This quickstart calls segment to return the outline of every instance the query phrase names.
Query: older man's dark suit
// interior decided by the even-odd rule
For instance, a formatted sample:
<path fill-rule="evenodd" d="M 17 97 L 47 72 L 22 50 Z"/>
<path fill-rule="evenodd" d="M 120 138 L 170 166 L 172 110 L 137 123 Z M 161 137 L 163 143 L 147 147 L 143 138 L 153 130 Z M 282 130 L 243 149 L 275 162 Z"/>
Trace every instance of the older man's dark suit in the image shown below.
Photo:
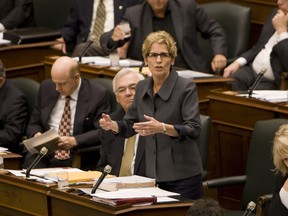
<path fill-rule="evenodd" d="M 89 79 L 82 78 L 81 86 L 79 92 L 78 99 L 76 107 L 75 120 L 73 130 L 73 136 L 76 138 L 79 148 L 84 148 L 89 146 L 100 145 L 100 130 L 98 127 L 98 122 L 100 118 L 102 113 L 106 113 L 110 111 L 109 99 L 109 95 L 108 90 L 98 85 L 90 83 Z M 27 129 L 27 133 L 28 137 L 32 137 L 35 133 L 40 132 L 44 132 L 50 129 L 48 122 L 51 113 L 59 97 L 59 93 L 56 89 L 55 84 L 50 80 L 46 80 L 41 83 L 38 96 L 36 106 L 33 112 Z"/>
<path fill-rule="evenodd" d="M 9 148 L 9 150 L 14 152 L 18 150 L 18 145 L 21 141 L 22 137 L 25 132 L 25 127 L 27 123 L 27 103 L 26 98 L 23 93 L 11 84 L 9 80 L 6 80 L 4 84 L 0 89 L 0 146 Z"/>
<path fill-rule="evenodd" d="M 87 41 L 88 36 L 90 32 L 93 14 L 93 8 L 94 0 L 74 0 L 70 13 L 67 19 L 67 21 L 62 30 L 62 36 L 64 37 L 67 47 L 71 52 L 76 45 Z M 124 14 L 127 7 L 137 4 L 144 0 L 114 0 L 114 24 L 119 24 Z"/>
<path fill-rule="evenodd" d="M 251 74 L 252 67 L 251 65 L 257 54 L 261 51 L 272 36 L 275 32 L 275 30 L 272 24 L 272 19 L 275 15 L 278 9 L 274 9 L 268 18 L 264 26 L 263 27 L 261 34 L 255 46 L 251 49 L 241 55 L 243 57 L 247 60 L 247 66 L 245 67 L 240 68 L 239 71 L 235 72 L 232 76 L 232 77 L 239 76 L 241 79 L 241 73 L 247 73 L 248 70 Z M 270 55 L 270 60 L 273 71 L 273 72 L 275 79 L 275 87 L 280 87 L 281 73 L 288 70 L 288 39 L 285 39 L 278 43 L 274 46 Z M 261 81 L 258 86 L 259 88 L 261 85 Z"/>
<path fill-rule="evenodd" d="M 32 0 L 1 0 L 0 3 L 0 23 L 2 23 L 6 29 L 12 29 L 18 27 L 25 27 L 29 26 L 34 25 L 33 12 L 33 7 Z"/>
<path fill-rule="evenodd" d="M 169 1 L 169 5 L 173 22 L 173 26 L 177 36 L 174 39 L 179 46 L 185 61 L 189 68 L 198 71 L 209 71 L 206 67 L 205 60 L 201 54 L 201 50 L 197 42 L 197 30 L 206 38 L 210 37 L 211 45 L 214 53 L 226 55 L 227 50 L 226 45 L 225 34 L 220 25 L 208 17 L 204 10 L 193 0 L 188 1 L 186 0 L 175 0 Z M 129 21 L 131 28 L 131 37 L 129 47 L 127 53 L 127 57 L 132 59 L 143 60 L 142 53 L 142 44 L 148 34 L 153 32 L 153 12 L 149 4 L 146 1 L 145 3 L 128 8 L 123 18 Z M 122 40 L 111 49 L 109 49 L 108 43 L 111 44 L 111 38 L 113 31 L 102 34 L 101 39 L 101 44 L 103 48 L 110 51 L 123 44 Z"/>
<path fill-rule="evenodd" d="M 125 138 L 120 137 L 116 136 L 110 131 L 104 131 L 103 129 L 101 137 L 101 147 L 100 152 L 101 156 L 99 162 L 97 166 L 97 170 L 102 171 L 108 163 L 112 168 L 111 174 L 118 176 L 120 171 L 121 163 L 124 150 Z M 145 176 L 145 153 L 144 155 L 145 149 L 145 142 L 144 138 L 139 137 L 139 139 L 136 156 L 134 168 L 134 174 L 136 175 Z M 122 109 L 118 109 L 118 110 L 110 115 L 113 120 L 122 120 L 126 112 Z"/>

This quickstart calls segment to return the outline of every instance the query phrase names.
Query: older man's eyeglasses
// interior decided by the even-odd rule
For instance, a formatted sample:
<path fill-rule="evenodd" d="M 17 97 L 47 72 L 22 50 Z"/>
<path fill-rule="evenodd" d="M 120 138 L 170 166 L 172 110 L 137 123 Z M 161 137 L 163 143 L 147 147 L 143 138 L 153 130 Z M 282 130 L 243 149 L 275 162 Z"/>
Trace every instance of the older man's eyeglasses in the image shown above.
<path fill-rule="evenodd" d="M 131 92 L 135 92 L 136 86 L 136 84 L 132 84 L 134 85 L 131 85 L 127 87 L 119 87 L 115 92 L 115 93 L 120 94 L 125 94 L 127 90 L 127 89 Z"/>
<path fill-rule="evenodd" d="M 150 58 L 154 58 L 154 59 L 158 58 L 159 55 L 161 58 L 161 59 L 165 59 L 170 57 L 172 55 L 169 53 L 163 52 L 159 53 L 155 53 L 151 52 L 152 53 L 148 53 L 147 56 Z"/>

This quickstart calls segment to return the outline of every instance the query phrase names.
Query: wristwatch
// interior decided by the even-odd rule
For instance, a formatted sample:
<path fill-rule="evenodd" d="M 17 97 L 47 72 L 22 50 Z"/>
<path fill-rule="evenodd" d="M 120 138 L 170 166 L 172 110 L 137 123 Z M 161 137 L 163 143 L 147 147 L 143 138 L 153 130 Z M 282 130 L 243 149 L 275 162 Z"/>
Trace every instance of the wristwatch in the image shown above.
<path fill-rule="evenodd" d="M 163 121 L 162 126 L 164 135 L 165 134 L 167 130 L 166 125 Z"/>

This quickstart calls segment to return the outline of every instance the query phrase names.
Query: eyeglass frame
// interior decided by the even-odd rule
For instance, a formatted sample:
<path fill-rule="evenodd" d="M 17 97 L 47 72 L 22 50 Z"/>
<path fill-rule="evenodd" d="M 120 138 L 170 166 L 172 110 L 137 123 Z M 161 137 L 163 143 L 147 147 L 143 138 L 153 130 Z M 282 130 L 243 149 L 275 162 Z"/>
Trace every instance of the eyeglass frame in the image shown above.
<path fill-rule="evenodd" d="M 171 55 L 170 53 L 163 52 L 157 53 L 151 52 L 147 54 L 147 57 L 151 58 L 155 58 L 156 59 L 160 56 L 161 59 L 166 59 L 172 56 Z"/>
<path fill-rule="evenodd" d="M 121 94 L 119 95 L 123 94 L 121 95 L 125 94 L 126 90 L 127 92 L 127 88 L 131 93 L 131 91 L 135 92 L 136 88 L 136 85 L 138 85 L 134 83 L 132 84 L 127 87 L 120 87 L 116 90 L 115 91 L 114 93 L 117 94 Z"/>

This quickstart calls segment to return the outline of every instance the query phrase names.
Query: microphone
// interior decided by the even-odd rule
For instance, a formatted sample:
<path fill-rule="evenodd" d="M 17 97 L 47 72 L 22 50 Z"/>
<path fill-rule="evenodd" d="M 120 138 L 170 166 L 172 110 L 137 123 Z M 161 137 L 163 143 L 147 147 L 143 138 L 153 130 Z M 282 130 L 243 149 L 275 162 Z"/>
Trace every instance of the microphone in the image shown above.
<path fill-rule="evenodd" d="M 112 168 L 110 165 L 106 165 L 104 169 L 102 174 L 96 183 L 93 187 L 91 193 L 94 194 L 102 182 L 108 173 L 109 174 L 111 172 Z"/>
<path fill-rule="evenodd" d="M 252 96 L 253 91 L 255 90 L 257 86 L 260 82 L 263 76 L 267 71 L 267 68 L 261 68 L 259 73 L 256 78 L 256 79 L 252 85 L 249 89 L 248 92 L 249 98 L 253 97 Z"/>
<path fill-rule="evenodd" d="M 82 63 L 82 58 L 86 52 L 89 47 L 93 44 L 96 38 L 95 35 L 91 35 L 91 38 L 87 41 L 86 45 L 80 53 L 79 58 L 79 62 Z"/>
<path fill-rule="evenodd" d="M 253 201 L 250 201 L 248 204 L 246 209 L 243 215 L 241 216 L 246 216 L 250 215 L 251 212 L 255 209 L 256 205 Z"/>
<path fill-rule="evenodd" d="M 48 149 L 46 147 L 42 147 L 39 154 L 28 168 L 27 167 L 26 174 L 26 178 L 29 178 L 30 177 L 30 173 L 31 171 L 40 160 L 48 153 Z"/>

